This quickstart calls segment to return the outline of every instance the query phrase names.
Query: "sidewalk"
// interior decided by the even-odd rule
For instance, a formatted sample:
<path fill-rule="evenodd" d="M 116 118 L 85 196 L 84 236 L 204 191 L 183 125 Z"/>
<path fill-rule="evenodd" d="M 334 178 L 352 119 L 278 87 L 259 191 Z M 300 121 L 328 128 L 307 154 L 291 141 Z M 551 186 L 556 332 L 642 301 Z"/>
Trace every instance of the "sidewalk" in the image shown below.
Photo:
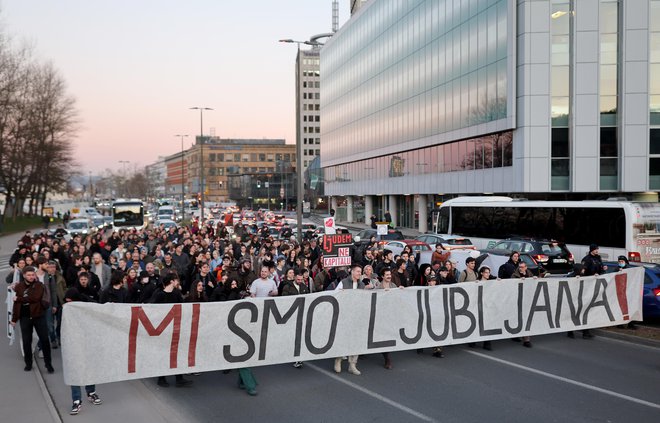
<path fill-rule="evenodd" d="M 104 403 L 96 406 L 87 401 L 83 391 L 83 407 L 79 416 L 70 416 L 71 398 L 70 387 L 64 384 L 61 354 L 61 349 L 52 350 L 52 358 L 55 374 L 49 374 L 45 371 L 43 359 L 34 358 L 32 371 L 25 373 L 20 343 L 20 330 L 17 326 L 15 343 L 10 347 L 6 333 L 6 328 L 2 329 L 3 335 L 0 341 L 0 379 L 2 383 L 0 387 L 0 410 L 2 410 L 2 421 L 14 423 L 78 422 L 111 423 L 119 422 L 178 423 L 186 421 L 179 413 L 159 398 L 154 380 L 140 380 L 112 383 L 97 386 L 97 391 Z M 3 253 L 11 252 L 16 245 L 17 235 L 0 236 L 0 248 Z M 3 315 L 6 316 L 6 287 L 3 279 L 8 271 L 0 271 L 2 282 L 1 298 Z M 33 346 L 37 343 L 36 332 L 33 336 Z"/>

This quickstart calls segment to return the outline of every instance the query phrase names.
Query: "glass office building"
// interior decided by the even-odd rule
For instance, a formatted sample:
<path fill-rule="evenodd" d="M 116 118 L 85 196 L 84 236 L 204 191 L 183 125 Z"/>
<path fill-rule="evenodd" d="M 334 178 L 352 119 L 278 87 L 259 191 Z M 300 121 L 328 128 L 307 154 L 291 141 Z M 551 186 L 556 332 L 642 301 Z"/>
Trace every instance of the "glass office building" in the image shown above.
<path fill-rule="evenodd" d="M 350 198 L 349 204 L 364 202 L 366 215 L 390 210 L 399 225 L 425 229 L 422 219 L 440 196 L 492 193 L 552 198 L 587 198 L 607 192 L 632 195 L 660 189 L 660 89 L 660 0 L 370 0 L 330 39 L 321 51 L 321 164 L 325 172 L 325 189 L 327 195 Z"/>

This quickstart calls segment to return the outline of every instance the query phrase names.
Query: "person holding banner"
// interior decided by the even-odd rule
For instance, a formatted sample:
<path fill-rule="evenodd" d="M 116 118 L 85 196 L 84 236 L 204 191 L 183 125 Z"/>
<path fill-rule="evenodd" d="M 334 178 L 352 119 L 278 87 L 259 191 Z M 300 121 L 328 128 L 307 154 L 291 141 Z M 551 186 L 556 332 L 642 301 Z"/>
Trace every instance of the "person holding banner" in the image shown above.
<path fill-rule="evenodd" d="M 365 289 L 365 284 L 361 281 L 362 269 L 359 264 L 351 264 L 351 272 L 349 276 L 341 280 L 337 285 L 336 290 Z M 348 372 L 357 376 L 362 373 L 356 367 L 358 355 L 348 355 L 348 361 L 349 363 Z M 334 371 L 337 373 L 341 373 L 341 367 L 342 357 L 336 357 L 334 365 Z"/>
<path fill-rule="evenodd" d="M 80 386 L 71 386 L 72 402 L 72 407 L 70 411 L 71 416 L 79 413 L 82 407 L 82 396 Z M 96 388 L 95 385 L 86 385 L 85 389 L 88 400 L 95 405 L 100 405 L 102 401 L 96 392 Z M 84 301 L 84 298 L 80 294 L 77 288 L 69 288 L 64 295 L 64 302 L 67 303 L 75 301 Z"/>
<path fill-rule="evenodd" d="M 184 301 L 180 289 L 180 279 L 176 272 L 172 272 L 163 277 L 163 289 L 156 292 L 153 296 L 152 302 L 159 304 L 183 303 Z M 182 375 L 175 375 L 176 380 L 175 385 L 177 387 L 186 387 L 192 385 L 193 381 L 184 379 Z M 170 386 L 164 375 L 157 378 L 157 385 L 163 387 L 168 387 Z"/>
<path fill-rule="evenodd" d="M 297 295 L 309 294 L 310 292 L 304 280 L 304 269 L 298 269 L 295 273 L 294 280 L 288 280 L 283 283 L 282 296 Z M 300 361 L 296 361 L 293 365 L 294 368 L 302 368 L 304 364 Z M 289 269 L 290 272 L 293 272 L 293 269 Z"/>

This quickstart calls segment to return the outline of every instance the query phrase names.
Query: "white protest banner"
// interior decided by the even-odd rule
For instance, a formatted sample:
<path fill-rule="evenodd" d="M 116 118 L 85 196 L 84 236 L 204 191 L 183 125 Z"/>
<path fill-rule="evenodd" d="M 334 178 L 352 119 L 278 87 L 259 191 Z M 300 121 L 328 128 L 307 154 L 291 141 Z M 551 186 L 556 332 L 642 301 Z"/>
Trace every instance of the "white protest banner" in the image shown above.
<path fill-rule="evenodd" d="M 324 218 L 324 226 L 325 234 L 334 234 L 336 233 L 334 217 L 326 217 L 328 218 Z"/>
<path fill-rule="evenodd" d="M 15 297 L 15 293 L 11 287 L 7 287 L 7 296 L 6 300 L 7 310 L 7 337 L 9 340 L 9 345 L 13 345 L 15 338 L 14 327 L 10 323 L 12 319 L 14 299 Z"/>
<path fill-rule="evenodd" d="M 388 224 L 377 224 L 377 235 L 387 235 L 388 233 L 388 228 L 389 228 Z"/>
<path fill-rule="evenodd" d="M 536 279 L 472 282 L 434 287 L 419 287 L 390 290 L 360 290 L 328 291 L 306 295 L 212 303 L 156 304 L 94 304 L 77 302 L 65 304 L 63 312 L 62 349 L 65 384 L 83 385 L 149 377 L 311 360 L 357 354 L 366 354 L 543 334 L 617 325 L 642 318 L 643 268 L 634 268 L 622 272 L 594 277 L 562 279 Z"/>

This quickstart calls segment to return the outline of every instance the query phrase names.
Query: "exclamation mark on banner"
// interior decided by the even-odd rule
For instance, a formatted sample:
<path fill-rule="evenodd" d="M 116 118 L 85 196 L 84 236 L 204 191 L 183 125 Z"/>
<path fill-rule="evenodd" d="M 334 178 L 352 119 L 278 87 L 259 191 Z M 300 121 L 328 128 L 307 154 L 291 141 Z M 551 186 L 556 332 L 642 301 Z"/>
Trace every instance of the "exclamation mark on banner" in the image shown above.
<path fill-rule="evenodd" d="M 624 320 L 628 320 L 630 319 L 628 311 L 627 292 L 627 274 L 624 273 L 615 275 L 616 291 L 618 300 L 623 317 Z"/>

